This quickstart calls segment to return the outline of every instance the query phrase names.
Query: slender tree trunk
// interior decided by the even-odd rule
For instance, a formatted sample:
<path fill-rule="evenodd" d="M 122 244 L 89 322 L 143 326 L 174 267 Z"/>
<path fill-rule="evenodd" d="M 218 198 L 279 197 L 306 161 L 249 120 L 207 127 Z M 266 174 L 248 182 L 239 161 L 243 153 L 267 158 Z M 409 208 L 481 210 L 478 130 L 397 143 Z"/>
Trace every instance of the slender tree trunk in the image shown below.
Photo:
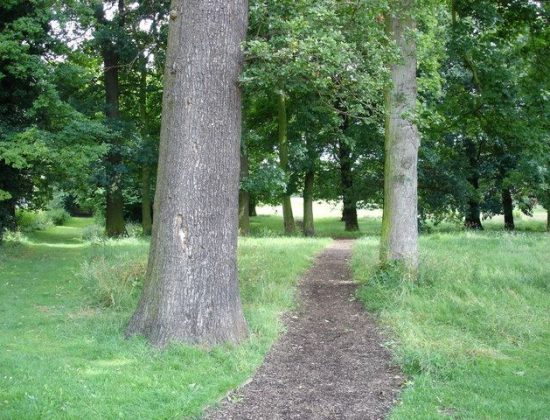
<path fill-rule="evenodd" d="M 280 166 L 285 173 L 289 174 L 289 161 L 288 138 L 288 125 L 286 107 L 286 98 L 284 92 L 280 92 L 278 96 L 278 124 L 279 134 L 278 132 L 280 162 Z M 283 197 L 282 203 L 283 211 L 284 229 L 285 233 L 290 234 L 296 231 L 291 202 L 291 196 L 288 192 L 288 184 L 287 186 L 287 191 Z"/>
<path fill-rule="evenodd" d="M 513 211 L 513 201 L 511 193 L 509 188 L 504 188 L 502 191 L 502 202 L 504 217 L 504 226 L 506 230 L 513 231 L 515 228 L 514 218 Z"/>
<path fill-rule="evenodd" d="M 250 195 L 249 198 L 249 216 L 251 217 L 255 217 L 257 216 L 256 205 L 256 198 L 252 195 Z"/>
<path fill-rule="evenodd" d="M 303 199 L 303 203 L 304 207 L 303 212 L 303 231 L 304 235 L 309 237 L 314 236 L 315 232 L 314 226 L 313 203 L 314 174 L 314 170 L 308 170 L 305 174 L 304 184 Z"/>
<path fill-rule="evenodd" d="M 248 334 L 239 296 L 236 259 L 238 226 L 239 157 L 241 133 L 241 99 L 238 80 L 242 64 L 241 45 L 245 38 L 247 23 L 247 0 L 211 0 L 204 2 L 185 0 L 172 0 L 164 85 L 163 111 L 153 230 L 147 273 L 139 305 L 127 328 L 127 335 L 142 334 L 155 346 L 163 346 L 172 341 L 213 345 L 225 342 L 239 342 Z"/>
<path fill-rule="evenodd" d="M 481 216 L 480 203 L 478 197 L 476 195 L 469 198 L 468 200 L 464 226 L 468 229 L 477 230 L 484 230 L 483 226 L 481 222 Z M 479 188 L 479 179 L 476 175 L 468 179 L 469 182 L 474 190 L 476 194 Z"/>
<path fill-rule="evenodd" d="M 342 219 L 345 223 L 345 231 L 358 231 L 359 229 L 357 211 L 357 203 L 353 189 L 353 183 L 352 160 L 350 147 L 342 140 L 339 145 L 339 157 L 342 193 L 343 204 Z"/>
<path fill-rule="evenodd" d="M 392 86 L 386 91 L 385 98 L 386 115 L 385 132 L 384 205 L 380 254 L 381 262 L 400 261 L 412 274 L 416 273 L 418 265 L 417 172 L 418 150 L 420 143 L 420 137 L 413 120 L 415 113 L 417 92 L 416 69 L 416 44 L 413 32 L 416 26 L 413 16 L 415 5 L 414 0 L 396 0 L 392 2 L 393 10 L 386 17 L 388 35 L 395 41 L 402 54 L 402 62 L 391 66 Z"/>
<path fill-rule="evenodd" d="M 241 189 L 239 191 L 239 233 L 244 236 L 250 235 L 250 217 L 249 213 L 250 201 L 250 195 L 248 191 Z M 240 178 L 241 182 L 245 180 L 249 175 L 248 158 L 246 151 L 241 148 L 240 159 Z"/>
<path fill-rule="evenodd" d="M 141 199 L 142 221 L 142 229 L 144 235 L 150 236 L 152 231 L 151 180 L 151 166 L 148 157 L 146 157 L 143 164 L 141 182 Z M 149 153 L 150 149 L 148 146 L 150 140 L 148 119 L 149 117 L 147 110 L 147 76 L 146 61 L 145 57 L 142 57 L 142 66 L 140 78 L 140 106 L 141 132 L 145 153 Z"/>
<path fill-rule="evenodd" d="M 549 232 L 550 234 L 550 210 L 547 210 L 547 222 L 546 226 L 547 232 Z"/>
<path fill-rule="evenodd" d="M 122 178 L 116 168 L 122 164 L 122 157 L 119 150 L 118 144 L 113 144 L 106 158 L 109 169 L 108 183 L 106 189 L 106 234 L 110 237 L 117 237 L 126 234 L 124 218 L 124 203 L 122 187 Z M 120 119 L 119 96 L 120 92 L 119 85 L 119 58 L 115 44 L 108 37 L 101 43 L 101 52 L 103 60 L 104 70 L 104 81 L 106 104 L 105 112 L 107 119 L 114 120 Z M 95 13 L 99 24 L 104 25 L 108 24 L 104 12 L 102 3 L 96 5 Z M 118 3 L 120 25 L 123 21 L 122 16 L 124 13 L 124 0 L 119 0 Z"/>
<path fill-rule="evenodd" d="M 465 228 L 473 230 L 484 230 L 483 226 L 481 222 L 481 198 L 479 193 L 480 167 L 480 146 L 476 146 L 474 142 L 470 140 L 466 140 L 466 152 L 469 162 L 471 174 L 467 179 L 471 186 L 473 191 L 468 200 L 464 224 Z M 464 68 L 471 70 L 472 76 L 471 81 L 478 92 L 478 96 L 474 100 L 476 110 L 475 115 L 480 119 L 479 111 L 481 104 L 481 98 L 482 86 L 476 66 L 468 54 L 463 55 Z M 456 0 L 451 1 L 451 13 L 453 30 L 455 29 L 459 19 Z M 457 38 L 454 42 L 460 42 Z"/>
<path fill-rule="evenodd" d="M 468 206 L 465 217 L 465 222 L 464 224 L 467 229 L 478 230 L 483 230 L 483 226 L 481 222 L 480 197 L 479 196 L 479 169 L 478 152 L 477 148 L 473 142 L 469 141 L 466 144 L 466 153 L 468 154 L 470 175 L 467 179 L 471 186 L 473 191 L 468 200 Z"/>
<path fill-rule="evenodd" d="M 0 200 L 0 243 L 2 242 L 3 236 L 5 230 L 11 230 L 16 228 L 16 201 L 12 199 L 5 200 Z M 2 166 L 2 162 L 0 162 L 0 167 Z"/>

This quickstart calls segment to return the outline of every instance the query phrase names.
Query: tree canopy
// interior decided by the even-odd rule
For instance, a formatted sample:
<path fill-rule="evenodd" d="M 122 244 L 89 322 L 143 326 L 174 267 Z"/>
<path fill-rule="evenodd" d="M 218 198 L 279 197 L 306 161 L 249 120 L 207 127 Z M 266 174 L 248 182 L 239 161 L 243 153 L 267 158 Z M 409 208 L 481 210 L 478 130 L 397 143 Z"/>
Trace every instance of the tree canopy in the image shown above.
<path fill-rule="evenodd" d="M 124 234 L 124 220 L 142 222 L 144 231 L 150 234 L 161 119 L 161 102 L 169 12 L 169 2 L 90 0 L 10 0 L 0 5 L 0 231 L 16 228 L 16 207 L 45 208 L 54 191 L 63 191 L 76 205 L 107 218 L 107 231 L 114 235 Z M 357 207 L 377 208 L 383 205 L 384 121 L 384 92 L 390 85 L 389 63 L 401 60 L 399 48 L 385 31 L 388 13 L 398 10 L 392 1 L 344 2 L 334 0 L 266 1 L 250 0 L 244 67 L 240 80 L 243 91 L 242 159 L 248 170 L 241 174 L 241 189 L 252 203 L 275 205 L 299 194 L 310 200 L 343 201 L 343 219 L 348 230 L 357 229 Z M 421 228 L 427 220 L 462 219 L 468 228 L 482 228 L 483 218 L 506 214 L 506 228 L 513 229 L 513 209 L 529 214 L 536 205 L 550 207 L 548 102 L 549 12 L 547 3 L 512 0 L 454 1 L 448 2 L 416 1 L 412 13 L 416 20 L 417 67 L 418 95 L 416 122 L 421 135 L 418 166 L 418 211 Z M 313 215 L 306 211 L 304 224 L 309 235 L 314 232 Z M 287 214 L 288 231 L 293 231 L 294 215 Z"/>

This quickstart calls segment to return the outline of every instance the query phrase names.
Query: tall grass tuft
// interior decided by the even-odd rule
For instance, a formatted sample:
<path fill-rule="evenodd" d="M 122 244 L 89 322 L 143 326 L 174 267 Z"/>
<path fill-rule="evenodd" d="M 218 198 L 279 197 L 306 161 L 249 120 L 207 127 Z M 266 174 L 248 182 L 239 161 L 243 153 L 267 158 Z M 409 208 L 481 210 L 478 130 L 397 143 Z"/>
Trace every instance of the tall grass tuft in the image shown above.
<path fill-rule="evenodd" d="M 78 276 L 83 282 L 85 288 L 90 292 L 94 299 L 96 304 L 106 307 L 117 309 L 126 309 L 130 307 L 134 304 L 139 291 L 142 285 L 146 270 L 147 258 L 141 255 L 123 254 L 117 254 L 113 256 L 98 255 L 82 263 L 79 271 Z"/>

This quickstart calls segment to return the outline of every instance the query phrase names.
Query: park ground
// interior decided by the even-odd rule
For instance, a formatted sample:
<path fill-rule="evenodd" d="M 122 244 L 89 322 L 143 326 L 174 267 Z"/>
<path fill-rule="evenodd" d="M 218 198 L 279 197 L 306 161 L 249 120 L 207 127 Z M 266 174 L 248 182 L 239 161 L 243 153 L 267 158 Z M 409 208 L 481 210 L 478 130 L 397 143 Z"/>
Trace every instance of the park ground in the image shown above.
<path fill-rule="evenodd" d="M 331 242 L 329 236 L 344 236 L 341 222 L 330 212 L 317 220 L 318 238 L 283 237 L 281 218 L 269 209 L 252 220 L 253 237 L 239 240 L 239 267 L 241 291 L 251 335 L 242 345 L 210 349 L 173 345 L 162 352 L 151 348 L 141 339 L 124 340 L 123 329 L 136 303 L 149 243 L 138 237 L 109 242 L 91 235 L 93 220 L 73 218 L 65 225 L 31 233 L 8 241 L 0 250 L 0 418 L 169 418 L 196 417 L 253 374 L 283 329 L 281 314 L 294 308 L 297 282 L 314 261 L 314 257 Z M 377 253 L 380 219 L 377 214 L 361 214 L 359 239 L 355 244 L 352 268 L 359 285 L 357 295 L 386 331 L 384 343 L 407 378 L 399 400 L 391 413 L 391 418 L 513 418 L 546 419 L 550 409 L 550 235 L 544 233 L 544 214 L 518 220 L 518 233 L 502 233 L 500 220 L 486 222 L 486 232 L 470 233 L 450 224 L 436 227 L 421 237 L 422 265 L 418 284 L 403 282 L 394 272 L 377 270 Z"/>

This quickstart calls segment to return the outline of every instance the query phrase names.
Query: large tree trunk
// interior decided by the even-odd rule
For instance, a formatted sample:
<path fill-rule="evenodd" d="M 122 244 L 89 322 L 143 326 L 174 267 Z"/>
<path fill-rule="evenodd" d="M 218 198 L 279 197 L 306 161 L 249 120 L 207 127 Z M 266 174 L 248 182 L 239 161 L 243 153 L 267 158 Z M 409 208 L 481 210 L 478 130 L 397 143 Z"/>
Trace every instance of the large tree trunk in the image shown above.
<path fill-rule="evenodd" d="M 502 202 L 504 217 L 504 226 L 506 230 L 513 231 L 515 228 L 514 218 L 513 211 L 513 201 L 511 193 L 509 188 L 504 188 L 502 191 Z"/>
<path fill-rule="evenodd" d="M 359 229 L 357 211 L 357 203 L 353 189 L 352 157 L 350 147 L 342 140 L 339 145 L 339 157 L 342 193 L 343 204 L 342 219 L 345 222 L 345 231 L 358 231 Z"/>
<path fill-rule="evenodd" d="M 142 226 L 143 234 L 149 236 L 152 232 L 151 179 L 151 166 L 148 157 L 145 157 L 141 173 L 141 198 Z M 143 58 L 140 81 L 140 115 L 142 126 L 141 133 L 144 144 L 144 149 L 145 153 L 149 153 L 150 149 L 147 144 L 150 142 L 149 123 L 148 125 L 149 117 L 147 110 L 147 77 L 146 60 L 144 56 Z"/>
<path fill-rule="evenodd" d="M 145 164 L 142 169 L 141 190 L 142 200 L 141 204 L 142 220 L 142 225 L 143 235 L 150 236 L 152 232 L 152 220 L 151 185 L 151 168 L 149 165 Z"/>
<path fill-rule="evenodd" d="M 239 233 L 244 236 L 250 235 L 250 217 L 249 213 L 250 201 L 250 195 L 248 191 L 241 189 L 239 191 Z M 241 148 L 240 159 L 240 178 L 241 182 L 245 180 L 249 175 L 248 158 L 246 151 Z"/>
<path fill-rule="evenodd" d="M 304 207 L 303 212 L 303 231 L 304 235 L 309 237 L 314 236 L 315 232 L 314 226 L 313 203 L 314 174 L 313 169 L 306 171 L 304 180 L 303 203 Z"/>
<path fill-rule="evenodd" d="M 286 98 L 284 92 L 280 92 L 278 96 L 278 134 L 280 167 L 288 176 L 289 170 L 288 129 L 288 125 L 286 107 Z M 282 201 L 283 212 L 284 230 L 286 234 L 291 234 L 296 231 L 291 202 L 291 195 L 286 191 Z"/>
<path fill-rule="evenodd" d="M 420 137 L 413 120 L 415 114 L 417 92 L 416 63 L 415 21 L 413 17 L 416 2 L 412 0 L 394 0 L 391 12 L 386 15 L 387 34 L 395 41 L 401 52 L 402 62 L 391 66 L 392 86 L 386 91 L 385 98 L 386 115 L 385 132 L 384 205 L 380 254 L 381 262 L 399 261 L 414 275 L 418 267 L 417 166 Z"/>
<path fill-rule="evenodd" d="M 239 156 L 241 133 L 241 99 L 238 80 L 242 64 L 241 44 L 245 38 L 247 23 L 247 0 L 210 0 L 206 2 L 173 0 L 170 15 L 170 24 L 164 85 L 162 126 L 153 229 L 148 267 L 141 301 L 127 328 L 127 335 L 143 334 L 155 346 L 163 346 L 172 341 L 213 345 L 225 342 L 238 342 L 246 337 L 247 329 L 242 310 L 238 287 L 236 258 L 238 225 Z"/>
<path fill-rule="evenodd" d="M 108 169 L 108 179 L 106 189 L 106 234 L 111 237 L 123 236 L 126 232 L 124 218 L 124 203 L 122 187 L 122 177 L 116 168 L 122 164 L 122 157 L 119 150 L 118 144 L 113 144 L 106 158 Z M 105 37 L 101 44 L 101 53 L 103 61 L 104 71 L 104 82 L 106 105 L 105 112 L 107 119 L 114 120 L 120 119 L 119 96 L 120 92 L 119 85 L 119 58 L 116 45 L 109 37 Z M 104 12 L 102 2 L 96 6 L 95 12 L 99 25 L 108 25 Z M 118 0 L 119 23 L 122 24 L 124 11 L 124 0 Z"/>
<path fill-rule="evenodd" d="M 484 230 L 483 226 L 481 222 L 481 214 L 480 205 L 477 200 L 470 199 L 467 203 L 468 207 L 466 212 L 464 225 L 467 229 L 476 230 Z"/>

